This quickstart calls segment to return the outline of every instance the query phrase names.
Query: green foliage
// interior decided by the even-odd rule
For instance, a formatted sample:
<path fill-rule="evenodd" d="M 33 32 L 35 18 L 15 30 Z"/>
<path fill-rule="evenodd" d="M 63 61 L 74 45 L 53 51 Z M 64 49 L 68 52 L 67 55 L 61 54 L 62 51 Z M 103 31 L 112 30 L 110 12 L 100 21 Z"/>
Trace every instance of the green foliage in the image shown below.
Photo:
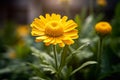
<path fill-rule="evenodd" d="M 33 68 L 38 76 L 36 76 L 42 79 L 49 80 L 49 79 L 51 80 L 55 79 L 56 74 L 59 73 L 60 79 L 65 80 L 69 80 L 70 76 L 71 76 L 80 70 L 88 65 L 93 64 L 97 63 L 95 62 L 97 61 L 89 61 L 83 64 L 76 69 L 74 70 L 71 65 L 68 65 L 72 59 L 73 55 L 79 54 L 79 50 L 83 49 L 85 46 L 88 46 L 88 42 L 87 44 L 85 44 L 78 48 L 77 50 L 73 50 L 72 53 L 69 53 L 69 49 L 70 51 L 72 48 L 71 46 L 71 49 L 70 48 L 70 46 L 67 46 L 62 49 L 60 55 L 58 52 L 57 56 L 59 67 L 58 71 L 57 71 L 55 66 L 54 55 L 51 49 L 51 53 L 49 54 L 45 52 L 43 52 L 39 50 L 34 47 L 31 47 L 32 52 L 33 52 L 32 54 L 37 57 L 39 62 L 34 64 L 29 63 L 32 68 L 33 66 Z M 52 77 L 49 76 L 54 76 Z"/>
<path fill-rule="evenodd" d="M 92 64 L 96 64 L 98 62 L 94 61 L 88 61 L 84 63 L 79 67 L 73 71 L 72 71 L 70 75 L 73 75 L 74 74 L 81 69 L 87 66 L 88 65 Z"/>

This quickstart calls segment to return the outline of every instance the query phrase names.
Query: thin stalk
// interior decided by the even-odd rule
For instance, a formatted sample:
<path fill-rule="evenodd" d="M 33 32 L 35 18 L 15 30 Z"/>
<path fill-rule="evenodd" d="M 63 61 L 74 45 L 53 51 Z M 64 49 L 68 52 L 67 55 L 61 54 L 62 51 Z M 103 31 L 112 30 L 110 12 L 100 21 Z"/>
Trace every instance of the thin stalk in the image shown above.
<path fill-rule="evenodd" d="M 98 49 L 97 58 L 97 62 L 98 62 L 96 70 L 95 75 L 100 73 L 101 69 L 101 56 L 103 48 L 103 37 L 100 37 L 98 45 Z"/>
<path fill-rule="evenodd" d="M 55 63 L 56 70 L 58 70 L 58 66 L 57 55 L 56 46 L 54 44 L 53 49 L 54 53 Z"/>
<path fill-rule="evenodd" d="M 100 37 L 98 47 L 98 51 L 97 58 L 98 64 L 101 64 L 101 57 L 103 46 L 103 39 L 104 38 Z"/>
<path fill-rule="evenodd" d="M 59 80 L 58 67 L 58 63 L 57 54 L 56 47 L 57 46 L 53 45 L 53 49 L 55 61 L 56 72 L 57 76 L 57 80 Z"/>
<path fill-rule="evenodd" d="M 63 52 L 61 54 L 61 60 L 58 72 L 59 75 L 61 71 L 64 66 L 65 66 L 67 53 L 68 47 L 69 46 L 65 46 L 63 49 Z"/>

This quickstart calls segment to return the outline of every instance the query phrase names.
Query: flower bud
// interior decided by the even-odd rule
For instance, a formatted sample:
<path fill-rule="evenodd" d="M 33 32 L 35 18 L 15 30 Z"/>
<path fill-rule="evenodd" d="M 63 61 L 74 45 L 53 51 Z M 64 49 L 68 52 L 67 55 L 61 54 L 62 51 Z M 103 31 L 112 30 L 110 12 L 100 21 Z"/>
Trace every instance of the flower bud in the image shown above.
<path fill-rule="evenodd" d="M 95 25 L 95 29 L 98 35 L 103 36 L 105 36 L 111 33 L 112 28 L 110 24 L 107 22 L 100 22 Z"/>

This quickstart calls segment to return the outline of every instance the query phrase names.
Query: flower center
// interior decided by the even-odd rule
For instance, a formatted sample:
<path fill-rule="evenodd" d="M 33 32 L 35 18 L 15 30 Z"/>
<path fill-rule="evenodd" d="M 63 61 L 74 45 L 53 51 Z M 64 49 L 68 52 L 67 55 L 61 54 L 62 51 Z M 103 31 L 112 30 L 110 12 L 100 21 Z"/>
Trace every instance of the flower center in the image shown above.
<path fill-rule="evenodd" d="M 60 23 L 57 21 L 51 21 L 46 24 L 45 33 L 47 36 L 54 37 L 59 37 L 63 35 L 63 28 L 61 24 L 62 23 Z"/>

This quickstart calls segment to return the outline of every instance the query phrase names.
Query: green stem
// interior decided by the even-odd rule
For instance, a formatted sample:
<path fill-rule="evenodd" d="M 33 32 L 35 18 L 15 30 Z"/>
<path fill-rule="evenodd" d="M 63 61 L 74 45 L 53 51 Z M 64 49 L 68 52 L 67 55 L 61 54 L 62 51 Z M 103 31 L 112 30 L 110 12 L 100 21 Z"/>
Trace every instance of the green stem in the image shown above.
<path fill-rule="evenodd" d="M 65 46 L 63 49 L 63 52 L 61 54 L 61 60 L 60 65 L 58 70 L 58 74 L 60 74 L 61 71 L 65 64 L 66 60 L 67 53 L 68 47 L 69 46 Z"/>
<path fill-rule="evenodd" d="M 58 67 L 58 63 L 57 54 L 56 47 L 57 46 L 53 45 L 54 56 L 55 60 L 55 64 L 57 77 L 57 80 L 59 80 Z"/>
<path fill-rule="evenodd" d="M 98 64 L 101 64 L 101 57 L 103 46 L 103 39 L 104 38 L 100 37 L 98 47 L 98 51 L 97 58 Z"/>
<path fill-rule="evenodd" d="M 55 65 L 57 71 L 58 69 L 58 67 L 57 56 L 56 46 L 54 44 L 53 48 L 55 60 Z"/>
<path fill-rule="evenodd" d="M 100 73 L 101 67 L 101 57 L 103 46 L 103 37 L 100 37 L 98 45 L 98 49 L 97 58 L 97 62 L 98 62 L 95 75 L 99 73 Z"/>

